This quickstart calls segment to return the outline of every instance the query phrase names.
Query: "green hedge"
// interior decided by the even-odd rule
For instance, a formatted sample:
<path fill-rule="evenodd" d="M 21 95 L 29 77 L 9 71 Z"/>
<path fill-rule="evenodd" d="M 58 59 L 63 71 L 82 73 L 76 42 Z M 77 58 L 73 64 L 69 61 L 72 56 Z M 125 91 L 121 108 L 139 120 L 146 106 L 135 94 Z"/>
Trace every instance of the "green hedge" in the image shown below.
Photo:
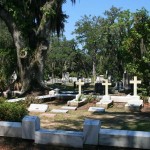
<path fill-rule="evenodd" d="M 0 103 L 0 121 L 8 121 L 17 122 L 21 122 L 24 116 L 28 114 L 28 112 L 25 106 L 25 105 L 18 103 L 17 103 L 4 102 Z"/>

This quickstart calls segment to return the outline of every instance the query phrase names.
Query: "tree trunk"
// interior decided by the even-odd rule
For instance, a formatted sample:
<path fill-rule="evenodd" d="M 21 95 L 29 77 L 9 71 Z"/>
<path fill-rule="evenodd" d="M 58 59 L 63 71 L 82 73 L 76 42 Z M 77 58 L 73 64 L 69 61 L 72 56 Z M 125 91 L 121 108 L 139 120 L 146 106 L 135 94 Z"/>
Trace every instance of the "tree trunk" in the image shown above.
<path fill-rule="evenodd" d="M 93 69 L 92 71 L 93 75 L 93 79 L 95 83 L 96 77 L 96 48 L 93 54 L 92 59 L 93 63 L 92 61 L 93 65 Z"/>
<path fill-rule="evenodd" d="M 94 83 L 96 79 L 96 64 L 94 60 L 93 62 L 93 79 Z"/>
<path fill-rule="evenodd" d="M 43 78 L 44 76 L 44 64 L 46 57 L 48 45 L 43 41 L 39 44 L 37 45 L 37 49 L 35 51 L 34 56 L 33 56 L 31 61 L 30 62 L 29 57 L 25 58 L 23 58 L 19 57 L 21 64 L 19 66 L 20 70 L 22 70 L 21 78 L 22 84 L 22 90 L 21 90 L 23 94 L 31 90 L 44 90 L 49 88 L 44 84 Z"/>
<path fill-rule="evenodd" d="M 34 35 L 36 36 L 35 39 L 39 39 L 34 43 L 35 45 L 35 51 L 29 54 L 29 50 L 31 45 L 25 41 L 29 41 L 29 39 L 25 39 L 21 31 L 19 30 L 12 17 L 7 10 L 5 10 L 0 4 L 0 16 L 5 22 L 13 38 L 17 53 L 17 57 L 19 72 L 20 79 L 22 84 L 22 90 L 21 88 L 22 94 L 20 95 L 22 95 L 26 94 L 29 90 L 33 90 L 37 89 L 40 90 L 47 89 L 43 81 L 43 76 L 44 62 L 48 48 L 48 43 L 46 37 L 48 37 L 49 36 L 45 33 L 48 33 L 45 29 L 40 27 L 38 31 L 39 32 Z M 26 38 L 30 38 L 31 37 L 26 37 Z M 33 48 L 30 49 L 33 51 Z"/>
<path fill-rule="evenodd" d="M 22 94 L 20 95 L 23 95 L 30 91 L 31 90 L 42 90 L 47 89 L 47 88 L 43 81 L 43 76 L 44 62 L 46 58 L 46 55 L 48 47 L 48 43 L 46 40 L 42 39 L 42 40 L 37 42 L 36 46 L 36 50 L 31 54 L 26 48 L 30 46 L 24 41 L 27 41 L 18 30 L 14 30 L 13 33 L 14 42 L 16 47 L 17 52 L 17 56 L 19 72 L 20 77 L 22 85 L 22 89 L 21 90 Z"/>

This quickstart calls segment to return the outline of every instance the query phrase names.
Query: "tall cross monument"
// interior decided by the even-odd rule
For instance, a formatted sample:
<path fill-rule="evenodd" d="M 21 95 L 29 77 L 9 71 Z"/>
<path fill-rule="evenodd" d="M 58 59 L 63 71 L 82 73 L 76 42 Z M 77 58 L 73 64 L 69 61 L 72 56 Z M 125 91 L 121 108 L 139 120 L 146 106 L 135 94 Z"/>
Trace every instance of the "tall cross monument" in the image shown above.
<path fill-rule="evenodd" d="M 81 95 L 81 86 L 84 85 L 84 81 L 83 83 L 81 80 L 80 78 L 78 82 L 75 83 L 79 86 L 79 95 Z"/>
<path fill-rule="evenodd" d="M 108 79 L 103 80 L 106 82 L 101 84 L 105 86 L 105 95 L 108 95 L 108 86 L 112 84 L 108 82 Z"/>
<path fill-rule="evenodd" d="M 130 80 L 130 83 L 133 84 L 134 84 L 134 96 L 137 96 L 137 84 L 141 84 L 141 80 L 137 80 L 137 76 L 134 76 L 134 80 Z"/>

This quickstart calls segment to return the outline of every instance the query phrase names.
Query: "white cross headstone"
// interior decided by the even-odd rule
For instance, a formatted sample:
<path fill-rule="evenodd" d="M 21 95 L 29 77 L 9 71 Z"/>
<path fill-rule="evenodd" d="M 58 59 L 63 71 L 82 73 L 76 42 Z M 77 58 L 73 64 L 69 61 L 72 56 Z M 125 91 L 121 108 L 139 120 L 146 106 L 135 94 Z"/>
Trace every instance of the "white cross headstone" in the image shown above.
<path fill-rule="evenodd" d="M 137 84 L 141 84 L 141 80 L 137 80 L 137 76 L 134 76 L 134 80 L 130 80 L 130 83 L 133 84 L 134 84 L 134 96 L 137 96 Z"/>
<path fill-rule="evenodd" d="M 84 81 L 83 83 L 81 80 L 80 78 L 78 82 L 75 83 L 79 86 L 79 95 L 81 95 L 81 86 L 84 85 Z"/>
<path fill-rule="evenodd" d="M 108 79 L 105 79 L 105 83 L 103 83 L 101 84 L 105 86 L 105 95 L 108 95 L 108 85 L 111 85 L 111 83 L 108 83 Z"/>

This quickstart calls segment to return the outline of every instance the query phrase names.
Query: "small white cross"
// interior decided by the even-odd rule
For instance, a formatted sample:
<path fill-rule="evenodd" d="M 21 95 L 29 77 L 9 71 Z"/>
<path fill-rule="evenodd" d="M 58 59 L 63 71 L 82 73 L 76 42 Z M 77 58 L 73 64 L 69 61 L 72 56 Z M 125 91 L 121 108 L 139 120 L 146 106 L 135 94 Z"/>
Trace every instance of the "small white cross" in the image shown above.
<path fill-rule="evenodd" d="M 108 85 L 111 85 L 111 83 L 108 83 L 108 79 L 103 80 L 106 82 L 101 84 L 105 86 L 105 95 L 108 95 Z"/>
<path fill-rule="evenodd" d="M 141 84 L 141 80 L 137 80 L 137 76 L 134 76 L 134 80 L 130 80 L 130 83 L 133 84 L 134 84 L 134 96 L 137 96 L 137 84 Z"/>
<path fill-rule="evenodd" d="M 75 83 L 79 86 L 79 95 L 81 95 L 81 86 L 84 85 L 84 82 L 81 82 L 81 79 L 78 80 L 80 81 Z"/>

